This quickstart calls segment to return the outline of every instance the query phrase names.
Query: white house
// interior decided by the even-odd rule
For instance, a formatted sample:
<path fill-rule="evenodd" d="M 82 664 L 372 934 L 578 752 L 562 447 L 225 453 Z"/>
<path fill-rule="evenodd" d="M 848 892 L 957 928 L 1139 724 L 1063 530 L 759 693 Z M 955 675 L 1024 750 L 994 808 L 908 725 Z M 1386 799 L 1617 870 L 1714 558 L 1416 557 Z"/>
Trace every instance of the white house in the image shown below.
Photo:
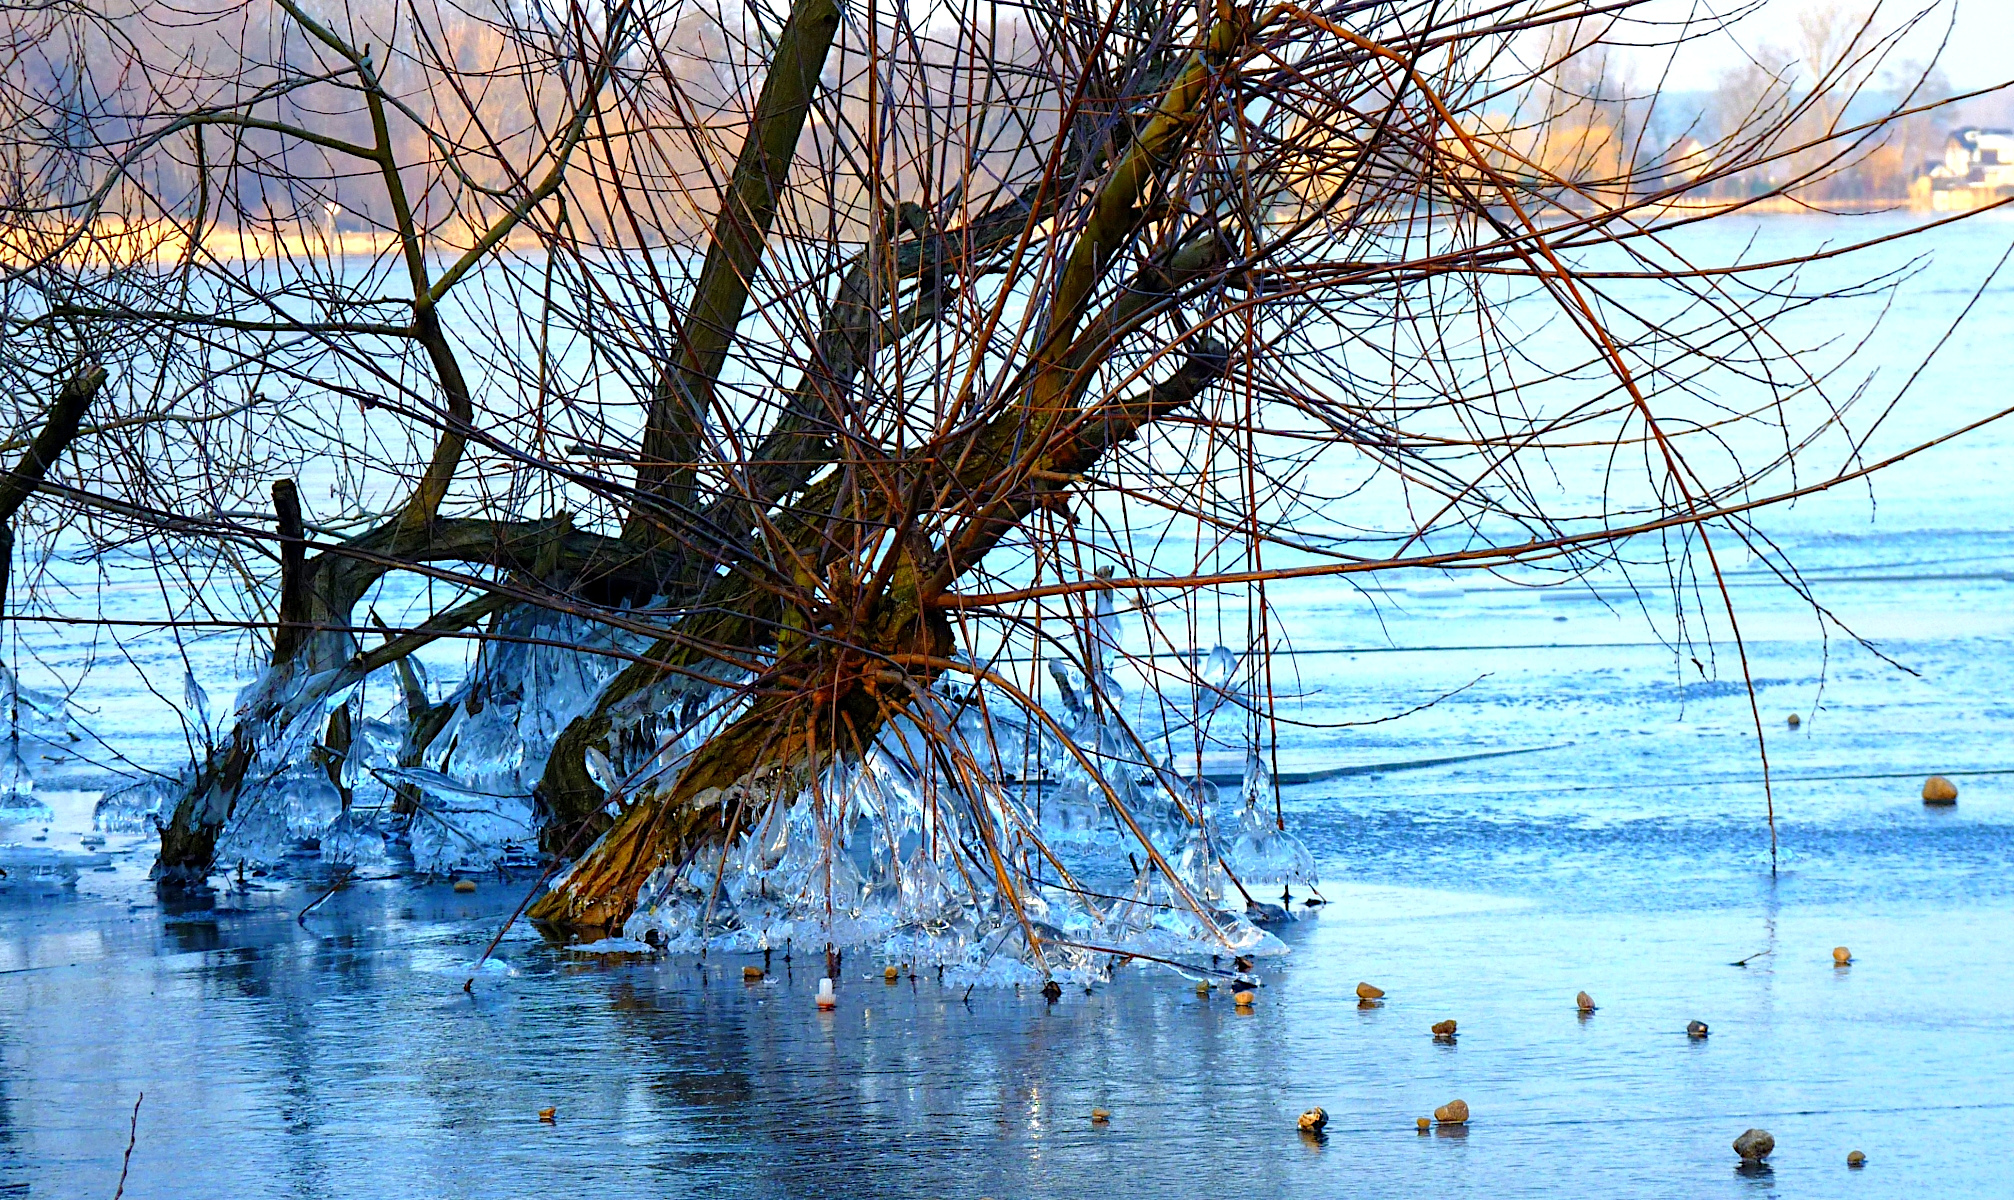
<path fill-rule="evenodd" d="M 1910 193 L 1912 207 L 1944 211 L 1963 211 L 1995 205 L 2014 194 L 2014 130 L 1967 127 L 1953 130 L 1947 140 L 1942 159 L 1924 163 L 1924 171 L 1911 183 Z"/>
<path fill-rule="evenodd" d="M 2003 186 L 2014 186 L 2014 130 L 1967 127 L 1952 131 L 1947 141 L 1943 160 L 1929 172 L 1932 178 L 1953 181 L 1948 186 L 1971 186 L 1991 189 Z"/>

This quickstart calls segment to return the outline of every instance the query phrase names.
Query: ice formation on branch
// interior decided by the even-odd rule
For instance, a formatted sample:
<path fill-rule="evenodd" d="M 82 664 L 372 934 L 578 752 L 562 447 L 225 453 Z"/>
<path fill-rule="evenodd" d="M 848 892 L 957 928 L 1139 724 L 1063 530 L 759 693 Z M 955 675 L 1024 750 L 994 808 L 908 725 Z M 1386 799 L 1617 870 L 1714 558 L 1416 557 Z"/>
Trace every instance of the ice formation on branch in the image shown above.
<path fill-rule="evenodd" d="M 1089 677 L 1054 659 L 1046 664 L 1059 711 L 1034 710 L 981 666 L 940 679 L 926 708 L 890 722 L 861 760 L 827 763 L 813 773 L 758 770 L 718 795 L 701 794 L 694 806 L 722 813 L 722 839 L 652 873 L 622 934 L 671 951 L 862 947 L 899 962 L 947 967 L 946 978 L 966 982 L 1088 981 L 1122 956 L 1182 963 L 1285 952 L 1283 943 L 1251 920 L 1281 915 L 1245 891 L 1244 881 L 1306 886 L 1317 882 L 1311 854 L 1273 819 L 1273 782 L 1256 750 L 1249 754 L 1235 836 L 1228 846 L 1216 783 L 1177 771 L 1172 753 L 1156 759 L 1146 748 L 1180 737 L 1205 743 L 1212 716 L 1233 699 L 1237 658 L 1221 645 L 1205 658 L 1182 703 L 1131 703 L 1114 675 L 1120 626 L 1107 590 L 1087 620 Z"/>
<path fill-rule="evenodd" d="M 0 823 L 49 822 L 54 816 L 47 804 L 35 795 L 35 780 L 29 761 L 37 743 L 57 743 L 77 740 L 64 698 L 23 686 L 12 671 L 0 665 L 0 719 L 5 721 L 5 730 L 0 732 Z"/>
<path fill-rule="evenodd" d="M 1317 880 L 1309 851 L 1273 821 L 1272 778 L 1252 750 L 1234 814 L 1210 777 L 1178 771 L 1172 745 L 1242 745 L 1211 734 L 1214 717 L 1246 711 L 1235 681 L 1240 660 L 1221 645 L 1196 661 L 1173 697 L 1128 695 L 1114 675 L 1121 629 L 1108 591 L 1084 621 L 1090 673 L 1050 660 L 1051 704 L 1037 703 L 980 664 L 941 677 L 923 702 L 885 724 L 865 755 L 765 766 L 692 802 L 719 822 L 697 849 L 651 873 L 621 934 L 670 952 L 859 949 L 918 966 L 944 967 L 947 980 L 1001 984 L 1090 980 L 1123 956 L 1183 963 L 1285 952 L 1284 944 L 1253 921 L 1277 916 L 1246 885 L 1311 885 Z M 237 713 L 268 713 L 216 853 L 220 867 L 314 862 L 337 867 L 375 863 L 403 847 L 419 872 L 438 873 L 536 861 L 541 810 L 533 792 L 560 733 L 592 704 L 636 644 L 630 636 L 579 618 L 524 607 L 506 612 L 461 685 L 436 704 L 415 666 L 396 688 L 331 672 L 299 678 L 272 670 L 240 696 Z M 610 705 L 608 737 L 586 751 L 586 774 L 607 792 L 610 811 L 676 781 L 686 762 L 747 706 L 746 679 L 673 677 Z M 100 805 L 101 828 L 134 828 L 203 776 L 194 771 L 115 794 Z M 347 746 L 328 745 L 337 710 L 346 710 Z"/>

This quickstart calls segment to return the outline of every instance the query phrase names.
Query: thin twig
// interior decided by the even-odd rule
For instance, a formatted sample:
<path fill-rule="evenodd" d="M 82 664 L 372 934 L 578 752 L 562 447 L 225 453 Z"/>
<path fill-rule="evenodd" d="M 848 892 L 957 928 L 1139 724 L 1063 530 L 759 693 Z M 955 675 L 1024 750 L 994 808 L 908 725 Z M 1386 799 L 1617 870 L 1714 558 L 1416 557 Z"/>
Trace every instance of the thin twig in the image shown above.
<path fill-rule="evenodd" d="M 555 857 L 517 906 L 507 920 L 490 941 L 474 966 L 472 972 L 479 972 L 508 930 L 523 913 L 540 890 L 558 870 L 564 860 Z M 465 982 L 462 991 L 472 994 L 472 987 L 476 975 L 472 973 Z"/>
<path fill-rule="evenodd" d="M 130 1165 L 130 1159 L 134 1148 L 137 1131 L 137 1119 L 141 1104 L 144 1099 L 144 1091 L 137 1096 L 132 1112 L 129 1124 L 129 1140 L 122 1159 L 122 1168 L 113 1200 L 121 1200 Z"/>

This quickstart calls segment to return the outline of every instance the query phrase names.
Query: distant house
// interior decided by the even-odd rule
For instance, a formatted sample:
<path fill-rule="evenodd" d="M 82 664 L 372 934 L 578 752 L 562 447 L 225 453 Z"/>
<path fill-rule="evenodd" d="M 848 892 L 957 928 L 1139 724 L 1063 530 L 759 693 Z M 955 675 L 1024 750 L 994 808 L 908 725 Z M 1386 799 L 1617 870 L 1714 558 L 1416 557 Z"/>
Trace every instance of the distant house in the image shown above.
<path fill-rule="evenodd" d="M 1666 156 L 1670 171 L 1685 182 L 1696 181 L 1712 164 L 1712 158 L 1704 145 L 1696 138 L 1687 135 L 1673 146 Z"/>
<path fill-rule="evenodd" d="M 1963 180 L 1976 186 L 1994 187 L 2014 185 L 2014 130 L 1974 128 L 1967 127 L 1953 131 L 1947 140 L 1943 161 L 1939 166 L 1944 176 L 1956 180 Z M 1937 177 L 1938 169 L 1933 169 L 1932 176 Z"/>
<path fill-rule="evenodd" d="M 1981 206 L 2014 194 L 2014 130 L 1968 127 L 1952 130 L 1946 142 L 1943 159 L 1925 164 L 1926 168 L 1912 186 L 1912 200 L 1938 210 L 1962 210 Z"/>

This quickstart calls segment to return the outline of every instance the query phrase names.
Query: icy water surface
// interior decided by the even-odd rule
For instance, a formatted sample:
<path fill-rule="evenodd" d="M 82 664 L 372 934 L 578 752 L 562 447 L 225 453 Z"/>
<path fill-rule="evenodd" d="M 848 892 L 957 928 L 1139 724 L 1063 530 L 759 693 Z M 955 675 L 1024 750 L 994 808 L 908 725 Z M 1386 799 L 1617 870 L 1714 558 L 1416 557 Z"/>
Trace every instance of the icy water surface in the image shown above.
<path fill-rule="evenodd" d="M 1765 875 L 1735 872 L 1695 908 L 1661 891 L 1555 882 L 1559 865 L 1667 848 L 1623 825 L 1550 851 L 1529 823 L 1441 814 L 1426 840 L 1441 870 L 1501 881 L 1527 868 L 1527 886 L 1487 893 L 1345 883 L 1324 915 L 1290 931 L 1295 953 L 1247 1015 L 1159 970 L 1124 969 L 1115 984 L 1046 1005 L 1038 995 L 946 989 L 929 977 L 884 984 L 878 963 L 848 961 L 835 1013 L 813 1008 L 815 961 L 777 962 L 767 983 L 743 985 L 740 961 L 612 961 L 513 937 L 468 994 L 461 981 L 522 887 L 487 881 L 475 896 L 391 881 L 336 896 L 296 924 L 306 890 L 220 896 L 214 908 L 163 911 L 141 897 L 135 869 L 88 876 L 74 897 L 9 901 L 0 924 L 8 959 L 0 980 L 0 1185 L 30 1195 L 111 1195 L 134 1096 L 144 1091 L 128 1196 L 530 1196 L 588 1187 L 592 1196 L 1629 1195 L 2005 1196 L 2014 1029 L 2010 1029 L 2007 890 L 1952 859 L 2008 860 L 2007 809 L 1986 799 L 1931 817 L 1902 795 L 1860 833 L 1798 830 L 1795 841 L 1847 859 L 1869 843 L 1911 848 L 1924 872 L 1902 887 L 1900 862 Z M 1770 1128 L 1780 1145 L 1768 1176 L 1738 1175 L 1727 1143 L 1751 1124 Z M 1476 1113 L 1466 1132 L 1419 1136 L 1413 1118 L 1459 1095 Z M 1302 1138 L 1293 1119 L 1314 1103 L 1332 1114 L 1326 1140 Z M 1360 1010 L 1350 990 L 1362 978 L 1389 990 L 1382 1008 Z M 1457 1045 L 1435 1044 L 1427 1026 L 1449 1016 L 1461 1023 Z M 1672 852 L 1674 883 L 1711 850 Z M 1582 987 L 1602 1006 L 1586 1020 L 1572 1006 Z M 1846 970 L 1830 963 L 1837 942 L 1859 955 Z M 1858 1147 L 1871 1164 L 1849 1176 L 1843 1158 Z M 1712 1026 L 1703 1043 L 1682 1032 L 1695 1017 Z M 1839 874 L 1869 885 L 1845 896 Z"/>
<path fill-rule="evenodd" d="M 1780 870 L 1773 877 L 1755 733 L 1730 643 L 1673 650 L 1617 580 L 1543 592 L 1484 577 L 1394 579 L 1372 593 L 1324 583 L 1274 593 L 1298 655 L 1281 663 L 1282 725 L 1281 769 L 1364 768 L 1284 792 L 1289 822 L 1315 849 L 1331 903 L 1282 932 L 1294 953 L 1260 965 L 1266 984 L 1249 1015 L 1158 968 L 1129 966 L 1091 993 L 961 992 L 926 977 L 883 983 L 880 962 L 849 957 L 833 1014 L 812 1007 L 818 960 L 777 956 L 767 982 L 744 985 L 741 958 L 620 959 L 572 952 L 516 928 L 465 993 L 471 965 L 534 880 L 485 876 L 473 896 L 409 879 L 367 881 L 298 916 L 319 890 L 255 879 L 204 904 L 164 909 L 144 880 L 147 846 L 126 838 L 88 846 L 89 773 L 80 766 L 51 826 L 0 827 L 0 1196 L 111 1196 L 141 1092 L 127 1196 L 1386 1196 L 2002 1196 L 2014 1194 L 2014 955 L 2014 519 L 2007 502 L 2010 432 L 1994 428 L 1901 467 L 1867 494 L 1817 497 L 1768 521 L 1827 606 L 1899 668 L 1824 625 L 1737 549 L 1726 553 L 1774 768 Z M 1890 449 L 2011 401 L 1979 363 L 2014 336 L 2014 296 L 1999 284 L 1921 383 L 1920 403 L 1880 433 Z M 1939 234 L 1937 263 L 1897 305 L 1881 346 L 1906 373 L 2014 235 L 2014 223 L 1986 222 Z M 119 696 L 139 684 L 100 673 L 102 725 L 125 754 L 172 754 L 179 730 Z M 1771 1171 L 1741 1175 L 1728 1143 L 1755 1124 L 1777 1136 Z M 1459 1095 L 1475 1112 L 1467 1130 L 1419 1135 L 1413 1120 Z M 1784 248 L 1867 229 L 1785 220 L 1765 227 Z M 1956 809 L 1926 809 L 1917 794 L 1932 771 L 1958 781 Z M 1302 1138 L 1293 1118 L 1315 1104 L 1332 1114 L 1325 1140 Z M 1384 718 L 1440 696 L 1448 699 L 1398 721 L 1336 729 L 1326 723 Z M 1417 769 L 1398 765 L 1488 751 L 1529 752 Z M 1381 1008 L 1357 1007 L 1359 979 L 1388 989 Z M 1436 1045 L 1429 1024 L 1456 1018 L 1460 1041 Z M 1581 1020 L 1572 997 L 1584 988 L 1601 1007 Z"/>

